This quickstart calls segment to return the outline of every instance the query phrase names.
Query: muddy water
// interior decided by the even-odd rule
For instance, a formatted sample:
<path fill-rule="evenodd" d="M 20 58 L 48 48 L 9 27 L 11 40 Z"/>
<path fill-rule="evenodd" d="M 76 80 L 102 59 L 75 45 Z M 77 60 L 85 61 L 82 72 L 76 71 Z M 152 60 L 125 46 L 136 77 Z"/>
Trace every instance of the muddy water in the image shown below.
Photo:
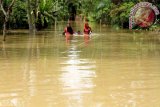
<path fill-rule="evenodd" d="M 6 42 L 0 42 L 0 107 L 160 107 L 160 35 L 154 32 L 138 31 L 134 32 L 125 30 L 115 30 L 108 27 L 102 27 L 93 24 L 92 27 L 94 31 L 92 37 L 89 39 L 85 39 L 81 36 L 76 36 L 71 40 L 67 42 L 61 34 L 64 24 L 60 24 L 54 28 L 39 32 L 35 35 L 17 34 L 9 35 Z M 76 24 L 74 27 L 78 30 L 82 28 Z"/>

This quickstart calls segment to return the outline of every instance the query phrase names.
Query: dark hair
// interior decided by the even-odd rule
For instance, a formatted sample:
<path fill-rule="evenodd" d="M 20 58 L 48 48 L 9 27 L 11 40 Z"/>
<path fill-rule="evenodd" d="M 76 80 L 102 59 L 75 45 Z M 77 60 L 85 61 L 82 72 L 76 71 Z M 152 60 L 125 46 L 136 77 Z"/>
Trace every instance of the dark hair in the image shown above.
<path fill-rule="evenodd" d="M 89 19 L 87 18 L 84 20 L 87 22 L 89 22 Z"/>
<path fill-rule="evenodd" d="M 67 27 L 67 31 L 71 34 L 73 34 L 73 30 L 72 27 Z"/>

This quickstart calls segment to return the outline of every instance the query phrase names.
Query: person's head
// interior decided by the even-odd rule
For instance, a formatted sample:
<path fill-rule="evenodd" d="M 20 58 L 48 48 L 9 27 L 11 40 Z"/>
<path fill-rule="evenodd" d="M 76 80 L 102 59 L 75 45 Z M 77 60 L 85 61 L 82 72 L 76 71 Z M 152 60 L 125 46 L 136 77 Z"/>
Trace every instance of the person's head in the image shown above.
<path fill-rule="evenodd" d="M 70 23 L 67 23 L 67 27 L 70 27 L 71 26 Z"/>
<path fill-rule="evenodd" d="M 89 22 L 88 18 L 85 18 L 85 22 Z"/>
<path fill-rule="evenodd" d="M 86 24 L 84 25 L 86 28 L 90 26 L 89 25 L 88 23 L 84 23 Z"/>
<path fill-rule="evenodd" d="M 77 33 L 80 34 L 81 33 L 78 29 Z"/>

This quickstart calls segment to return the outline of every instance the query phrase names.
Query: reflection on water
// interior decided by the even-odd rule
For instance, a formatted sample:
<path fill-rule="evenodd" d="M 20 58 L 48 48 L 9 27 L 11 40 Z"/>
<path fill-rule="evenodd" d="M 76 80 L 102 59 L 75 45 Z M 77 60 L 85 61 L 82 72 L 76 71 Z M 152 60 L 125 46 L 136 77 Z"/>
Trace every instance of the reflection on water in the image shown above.
<path fill-rule="evenodd" d="M 63 90 L 62 95 L 65 95 L 69 101 L 68 107 L 72 106 L 73 107 L 84 107 L 83 102 L 84 99 L 83 99 L 86 94 L 92 94 L 92 91 L 95 85 L 92 78 L 96 76 L 95 71 L 95 66 L 96 68 L 95 61 L 93 61 L 88 59 L 84 59 L 80 58 L 80 53 L 82 52 L 78 50 L 76 44 L 74 44 L 77 42 L 73 42 L 70 46 L 68 51 L 67 52 L 68 55 L 62 59 L 64 59 L 65 60 L 61 63 L 62 65 L 62 70 L 61 68 L 62 73 L 60 79 L 62 83 L 63 87 L 62 88 Z"/>
<path fill-rule="evenodd" d="M 84 38 L 76 36 L 67 45 L 65 39 L 65 38 L 59 35 L 63 29 L 65 25 L 56 25 L 57 30 L 56 32 L 51 29 L 50 31 L 38 32 L 38 35 L 33 36 L 23 35 L 13 35 L 8 37 L 6 42 L 0 42 L 0 107 L 160 107 L 160 65 L 160 37 L 152 32 L 134 32 L 123 30 L 116 31 L 107 27 L 103 27 L 99 30 L 96 24 L 91 27 L 95 30 L 91 38 L 86 42 Z"/>
<path fill-rule="evenodd" d="M 95 86 L 93 82 L 92 78 L 96 76 L 95 72 L 95 68 L 96 66 L 94 61 L 88 59 L 84 59 L 80 58 L 80 53 L 82 52 L 78 50 L 76 45 L 75 44 L 71 44 L 67 53 L 68 54 L 66 58 L 63 58 L 66 60 L 60 64 L 62 64 L 62 73 L 60 79 L 62 81 L 63 89 L 62 87 L 63 91 L 62 94 L 66 95 L 69 100 L 69 106 L 65 105 L 68 107 L 72 106 L 73 107 L 83 107 L 83 97 L 85 94 L 89 94 L 92 93 L 93 87 Z"/>

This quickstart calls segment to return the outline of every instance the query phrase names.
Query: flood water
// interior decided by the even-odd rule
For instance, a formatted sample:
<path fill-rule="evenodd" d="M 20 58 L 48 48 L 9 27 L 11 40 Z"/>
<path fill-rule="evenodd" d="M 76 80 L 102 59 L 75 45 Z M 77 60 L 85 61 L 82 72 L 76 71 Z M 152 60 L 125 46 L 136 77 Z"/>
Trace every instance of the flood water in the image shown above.
<path fill-rule="evenodd" d="M 48 29 L 44 31 L 40 31 L 35 35 L 29 35 L 24 33 L 20 34 L 15 33 L 11 35 L 7 36 L 7 42 L 0 42 L 0 107 L 160 107 L 160 34 L 155 32 L 141 31 L 116 30 L 106 26 L 102 27 L 95 24 L 91 24 L 93 31 L 92 35 L 90 39 L 85 39 L 81 36 L 76 36 L 71 40 L 67 42 L 61 34 L 64 28 L 65 24 L 59 24 L 54 28 Z M 72 26 L 77 30 L 82 30 L 84 26 L 77 23 Z M 2 35 L 0 38 L 2 41 Z"/>

